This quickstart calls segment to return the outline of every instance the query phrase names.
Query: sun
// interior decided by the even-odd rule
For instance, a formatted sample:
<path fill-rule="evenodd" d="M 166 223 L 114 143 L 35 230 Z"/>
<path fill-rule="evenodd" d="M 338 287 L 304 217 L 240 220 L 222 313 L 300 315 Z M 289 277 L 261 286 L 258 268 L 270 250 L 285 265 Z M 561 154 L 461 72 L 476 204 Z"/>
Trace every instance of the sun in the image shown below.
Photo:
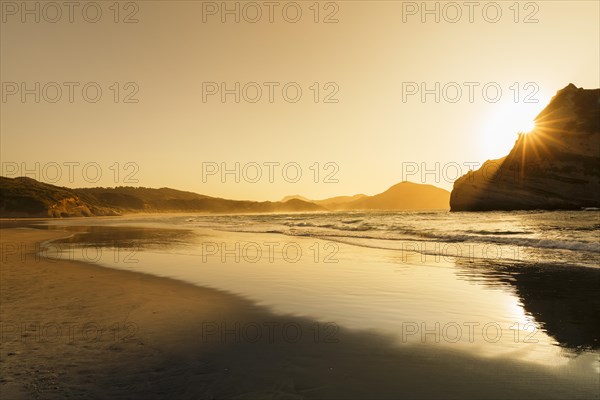
<path fill-rule="evenodd" d="M 489 114 L 485 116 L 484 125 L 479 136 L 480 146 L 483 156 L 487 159 L 493 159 L 502 157 L 508 154 L 518 137 L 518 133 L 527 134 L 534 130 L 535 126 L 535 118 L 546 105 L 547 101 L 539 101 L 536 103 L 516 103 L 511 101 L 501 102 L 490 106 L 490 110 Z"/>
<path fill-rule="evenodd" d="M 526 134 L 532 131 L 535 127 L 535 122 L 533 118 L 521 121 L 517 124 L 520 128 L 518 132 Z"/>

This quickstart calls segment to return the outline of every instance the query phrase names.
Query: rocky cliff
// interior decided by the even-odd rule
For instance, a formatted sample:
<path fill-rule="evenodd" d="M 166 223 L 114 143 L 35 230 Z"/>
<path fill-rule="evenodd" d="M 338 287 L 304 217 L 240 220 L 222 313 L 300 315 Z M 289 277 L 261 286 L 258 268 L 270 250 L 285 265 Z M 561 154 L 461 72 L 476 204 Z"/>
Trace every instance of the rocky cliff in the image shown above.
<path fill-rule="evenodd" d="M 547 106 L 535 119 L 535 128 L 527 134 L 520 134 L 513 148 L 506 157 L 496 160 L 488 160 L 479 170 L 471 171 L 455 181 L 450 200 L 451 211 L 523 210 L 532 209 L 578 209 L 588 207 L 600 207 L 600 89 L 587 90 L 570 84 L 555 95 Z"/>

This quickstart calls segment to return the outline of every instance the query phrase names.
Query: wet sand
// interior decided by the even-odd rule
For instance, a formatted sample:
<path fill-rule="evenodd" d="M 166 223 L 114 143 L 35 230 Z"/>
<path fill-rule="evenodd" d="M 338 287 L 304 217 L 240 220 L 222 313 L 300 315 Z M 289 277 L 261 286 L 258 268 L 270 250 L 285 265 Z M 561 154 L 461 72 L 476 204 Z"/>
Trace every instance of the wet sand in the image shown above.
<path fill-rule="evenodd" d="M 1 332 L 0 367 L 0 394 L 2 398 L 222 398 L 252 399 L 257 398 L 303 399 L 308 398 L 580 398 L 599 397 L 596 380 L 561 375 L 560 370 L 501 358 L 476 358 L 446 349 L 416 345 L 399 346 L 389 338 L 369 332 L 347 330 L 301 318 L 276 315 L 242 298 L 215 290 L 202 288 L 174 280 L 71 261 L 46 259 L 36 256 L 37 243 L 66 236 L 66 232 L 26 229 L 1 229 L 0 308 Z"/>

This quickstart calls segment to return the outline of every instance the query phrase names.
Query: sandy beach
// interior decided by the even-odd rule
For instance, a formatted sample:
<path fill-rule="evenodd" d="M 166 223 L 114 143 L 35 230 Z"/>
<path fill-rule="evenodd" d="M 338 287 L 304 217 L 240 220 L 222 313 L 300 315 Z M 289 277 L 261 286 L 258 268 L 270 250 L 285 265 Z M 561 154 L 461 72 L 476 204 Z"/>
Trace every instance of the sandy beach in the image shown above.
<path fill-rule="evenodd" d="M 342 329 L 315 334 L 315 321 L 288 316 L 279 316 L 234 295 L 165 278 L 111 269 L 75 261 L 45 259 L 36 255 L 39 242 L 65 237 L 69 234 L 60 230 L 2 229 L 1 307 L 0 393 L 5 399 L 34 398 L 253 398 L 452 398 L 504 398 L 511 396 L 534 398 L 589 397 L 594 381 L 560 376 L 559 371 L 502 358 L 480 359 L 444 349 L 423 348 L 417 345 L 397 346 L 389 339 L 376 333 Z"/>

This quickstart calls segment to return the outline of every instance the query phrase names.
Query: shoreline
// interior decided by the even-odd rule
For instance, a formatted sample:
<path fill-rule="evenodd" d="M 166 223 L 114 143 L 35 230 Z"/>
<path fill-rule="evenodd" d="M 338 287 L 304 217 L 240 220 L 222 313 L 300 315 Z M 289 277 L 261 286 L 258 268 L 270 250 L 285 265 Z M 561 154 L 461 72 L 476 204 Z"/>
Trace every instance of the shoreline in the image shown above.
<path fill-rule="evenodd" d="M 541 213 L 566 212 L 591 212 L 600 211 L 600 208 L 594 207 L 579 207 L 574 208 L 538 209 L 534 208 L 528 209 L 503 209 L 481 210 L 451 210 L 450 208 L 398 209 L 360 209 L 338 210 L 294 211 L 254 212 L 215 212 L 198 210 L 178 211 L 131 212 L 118 215 L 99 215 L 66 217 L 34 216 L 0 216 L 0 224 L 4 222 L 17 222 L 21 221 L 26 222 L 37 221 L 72 221 L 108 219 L 116 219 L 172 215 L 186 216 L 190 215 L 199 216 L 241 216 L 291 214 L 334 214 L 357 213 L 371 214 L 386 213 L 427 213 L 431 212 L 440 213 L 464 214 L 479 213 L 508 213 L 512 212 L 523 213 L 532 213 L 537 212 Z"/>
<path fill-rule="evenodd" d="M 480 359 L 448 350 L 428 349 L 415 345 L 397 347 L 390 338 L 370 332 L 354 331 L 338 327 L 315 336 L 314 321 L 305 318 L 277 315 L 239 296 L 166 278 L 74 261 L 38 258 L 32 250 L 37 242 L 62 238 L 69 232 L 28 229 L 2 229 L 2 263 L 0 285 L 1 346 L 0 355 L 0 391 L 5 398 L 57 398 L 72 397 L 161 398 L 174 397 L 207 398 L 255 398 L 259 397 L 312 398 L 397 398 L 401 396 L 426 398 L 527 396 L 531 398 L 565 397 L 590 397 L 591 382 L 585 379 L 557 375 L 557 371 L 504 359 Z M 303 333 L 297 339 L 292 333 L 299 328 Z M 521 378 L 534 372 L 528 383 Z M 289 326 L 287 335 L 278 327 Z M 24 246 L 15 250 L 10 243 Z"/>

